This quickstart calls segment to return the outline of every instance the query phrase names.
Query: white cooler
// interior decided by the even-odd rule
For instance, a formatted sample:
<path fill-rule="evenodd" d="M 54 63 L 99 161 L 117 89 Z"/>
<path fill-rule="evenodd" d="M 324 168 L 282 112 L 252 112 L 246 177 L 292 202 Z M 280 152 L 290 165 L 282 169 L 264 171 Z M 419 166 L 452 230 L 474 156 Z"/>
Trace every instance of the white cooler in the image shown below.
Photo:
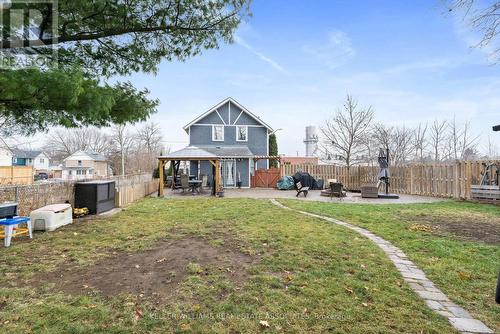
<path fill-rule="evenodd" d="M 72 223 L 72 209 L 70 204 L 53 204 L 35 210 L 31 212 L 30 217 L 34 230 L 54 231 L 56 229 L 62 226 Z"/>

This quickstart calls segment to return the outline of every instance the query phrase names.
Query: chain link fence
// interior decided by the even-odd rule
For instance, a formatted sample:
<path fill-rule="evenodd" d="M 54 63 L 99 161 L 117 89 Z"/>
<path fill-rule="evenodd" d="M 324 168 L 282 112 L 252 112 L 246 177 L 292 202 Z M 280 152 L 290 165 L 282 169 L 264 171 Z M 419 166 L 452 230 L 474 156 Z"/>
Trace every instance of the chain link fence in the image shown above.
<path fill-rule="evenodd" d="M 44 206 L 52 204 L 69 202 L 73 207 L 74 203 L 74 197 L 75 181 L 69 182 L 50 182 L 37 184 L 25 185 L 0 186 L 0 202 L 18 202 L 18 215 L 29 215 L 31 211 Z M 116 188 L 117 192 L 124 191 L 131 187 L 143 184 L 151 184 L 153 179 L 151 173 L 109 177 L 108 179 L 116 182 Z"/>

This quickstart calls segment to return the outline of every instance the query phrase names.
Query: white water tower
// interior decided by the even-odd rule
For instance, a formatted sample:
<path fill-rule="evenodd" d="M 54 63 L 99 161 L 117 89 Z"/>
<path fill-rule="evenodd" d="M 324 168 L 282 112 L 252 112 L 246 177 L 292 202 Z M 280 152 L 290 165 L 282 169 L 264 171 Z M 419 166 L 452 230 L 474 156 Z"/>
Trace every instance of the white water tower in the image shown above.
<path fill-rule="evenodd" d="M 307 126 L 306 129 L 306 136 L 304 140 L 304 142 L 306 146 L 306 156 L 309 157 L 316 156 L 318 148 L 318 137 L 315 126 Z"/>

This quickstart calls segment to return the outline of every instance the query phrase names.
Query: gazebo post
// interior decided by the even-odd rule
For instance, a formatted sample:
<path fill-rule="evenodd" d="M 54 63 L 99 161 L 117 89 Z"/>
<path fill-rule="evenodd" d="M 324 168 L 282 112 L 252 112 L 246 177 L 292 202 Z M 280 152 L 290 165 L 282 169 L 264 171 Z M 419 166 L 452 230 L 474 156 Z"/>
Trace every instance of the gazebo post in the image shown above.
<path fill-rule="evenodd" d="M 219 191 L 220 193 L 220 183 L 219 166 L 219 160 L 215 160 L 215 184 L 216 196 Z"/>
<path fill-rule="evenodd" d="M 171 163 L 173 167 L 172 168 L 172 174 L 173 172 L 172 179 L 172 190 L 176 189 L 175 188 L 175 183 L 177 178 L 178 172 L 178 167 L 180 164 L 180 160 L 178 163 L 176 160 L 172 160 Z"/>
<path fill-rule="evenodd" d="M 159 197 L 163 197 L 164 195 L 164 161 L 163 159 L 159 159 L 159 165 L 158 163 L 159 173 L 159 186 L 158 195 Z"/>

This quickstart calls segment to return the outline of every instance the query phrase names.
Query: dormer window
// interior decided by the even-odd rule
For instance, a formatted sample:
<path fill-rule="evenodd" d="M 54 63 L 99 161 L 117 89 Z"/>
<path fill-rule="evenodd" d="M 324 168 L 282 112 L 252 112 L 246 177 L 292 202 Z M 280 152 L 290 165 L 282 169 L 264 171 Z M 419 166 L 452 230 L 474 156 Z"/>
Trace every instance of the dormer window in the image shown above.
<path fill-rule="evenodd" d="M 236 141 L 248 141 L 248 127 L 246 126 L 236 126 Z"/>
<path fill-rule="evenodd" d="M 224 141 L 224 126 L 222 125 L 213 125 L 212 128 L 212 140 L 215 141 Z"/>

